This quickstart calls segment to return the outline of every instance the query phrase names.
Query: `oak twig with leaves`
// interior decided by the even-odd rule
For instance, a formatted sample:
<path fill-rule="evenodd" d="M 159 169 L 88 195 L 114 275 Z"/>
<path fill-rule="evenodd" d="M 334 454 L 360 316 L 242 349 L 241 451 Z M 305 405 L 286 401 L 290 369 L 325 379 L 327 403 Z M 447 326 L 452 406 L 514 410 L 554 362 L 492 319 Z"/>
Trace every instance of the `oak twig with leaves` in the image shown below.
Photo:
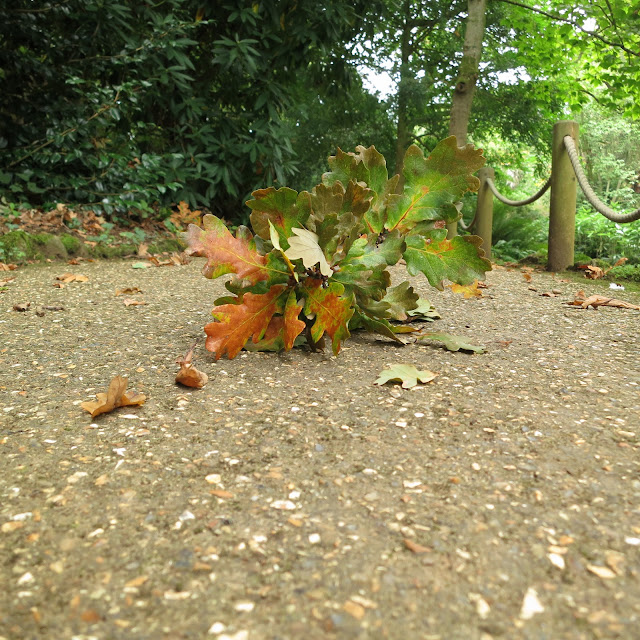
<path fill-rule="evenodd" d="M 311 192 L 297 192 L 286 187 L 257 190 L 247 204 L 252 209 L 250 220 L 255 236 L 244 225 L 233 236 L 222 221 L 213 215 L 204 216 L 202 228 L 191 223 L 184 235 L 190 254 L 208 258 L 202 272 L 208 279 L 234 273 L 225 286 L 232 295 L 215 300 L 214 321 L 205 326 L 206 346 L 218 359 L 225 353 L 231 359 L 243 348 L 268 351 L 288 350 L 306 340 L 313 350 L 322 345 L 325 333 L 331 338 L 333 353 L 338 354 L 342 341 L 350 336 L 350 331 L 360 327 L 396 340 L 399 330 L 390 321 L 407 319 L 420 306 L 418 295 L 407 281 L 392 288 L 388 268 L 404 258 L 409 275 L 424 274 L 432 286 L 442 290 L 446 280 L 465 285 L 482 278 L 491 267 L 480 248 L 481 240 L 478 236 L 457 236 L 448 240 L 446 226 L 460 217 L 458 204 L 464 192 L 477 190 L 480 182 L 472 174 L 484 164 L 483 152 L 470 145 L 458 147 L 454 136 L 441 141 L 426 159 L 418 146 L 409 147 L 404 160 L 404 188 L 398 193 L 399 176 L 388 177 L 385 158 L 372 147 L 357 146 L 355 153 L 338 152 L 328 160 L 331 169 Z"/>

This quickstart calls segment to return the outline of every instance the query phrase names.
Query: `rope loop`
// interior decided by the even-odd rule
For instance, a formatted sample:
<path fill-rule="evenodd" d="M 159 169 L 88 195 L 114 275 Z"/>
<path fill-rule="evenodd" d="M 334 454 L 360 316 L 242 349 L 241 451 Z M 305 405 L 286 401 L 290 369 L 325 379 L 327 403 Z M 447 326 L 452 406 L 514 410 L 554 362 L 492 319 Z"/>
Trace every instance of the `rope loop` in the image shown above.
<path fill-rule="evenodd" d="M 577 151 L 574 140 L 570 135 L 564 136 L 564 143 L 579 184 L 584 194 L 589 202 L 598 212 L 611 221 L 618 223 L 629 223 L 640 219 L 640 208 L 630 213 L 625 214 L 619 213 L 604 204 L 595 194 L 588 181 L 580 164 Z"/>
<path fill-rule="evenodd" d="M 541 189 L 533 195 L 523 200 L 517 201 L 511 200 L 499 193 L 492 179 L 491 178 L 487 178 L 486 182 L 489 187 L 496 198 L 505 204 L 509 206 L 517 207 L 526 205 L 536 201 L 548 190 L 551 184 L 551 177 L 549 177 Z"/>

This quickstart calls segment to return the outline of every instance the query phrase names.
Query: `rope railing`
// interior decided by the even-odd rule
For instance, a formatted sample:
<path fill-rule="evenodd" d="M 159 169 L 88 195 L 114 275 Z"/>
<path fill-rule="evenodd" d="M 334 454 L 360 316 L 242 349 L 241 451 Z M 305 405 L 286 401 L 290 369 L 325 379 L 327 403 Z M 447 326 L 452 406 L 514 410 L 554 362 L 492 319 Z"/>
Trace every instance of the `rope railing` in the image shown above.
<path fill-rule="evenodd" d="M 528 198 L 518 201 L 511 200 L 502 195 L 497 189 L 492 179 L 488 178 L 486 182 L 494 195 L 498 200 L 509 206 L 517 207 L 526 205 L 534 202 L 544 195 L 551 185 L 551 178 L 550 176 L 540 190 Z"/>
<path fill-rule="evenodd" d="M 494 181 L 490 178 L 486 178 L 485 182 L 492 192 L 495 197 L 500 201 L 509 206 L 517 207 L 526 205 L 534 202 L 544 195 L 551 185 L 551 178 L 550 176 L 538 192 L 527 198 L 519 201 L 516 201 L 509 199 L 498 191 Z M 462 218 L 458 221 L 461 228 L 466 231 L 474 227 L 479 213 L 477 208 L 474 217 L 469 224 L 465 224 Z"/>
<path fill-rule="evenodd" d="M 579 127 L 576 121 L 559 121 L 553 126 L 551 175 L 538 192 L 522 200 L 511 200 L 498 191 L 494 182 L 495 172 L 493 168 L 485 167 L 477 171 L 480 182 L 474 219 L 468 225 L 458 220 L 462 229 L 467 230 L 474 226 L 474 233 L 482 239 L 481 246 L 487 258 L 491 258 L 493 214 L 493 197 L 509 206 L 517 207 L 533 203 L 550 189 L 548 248 L 547 269 L 551 271 L 561 271 L 574 265 L 575 226 L 576 218 L 577 190 L 578 184 L 592 207 L 609 220 L 615 223 L 628 223 L 640 220 L 640 208 L 628 213 L 617 212 L 602 202 L 595 194 L 589 183 L 581 166 L 577 150 Z M 451 236 L 455 235 L 457 225 L 453 224 L 447 228 Z"/>
<path fill-rule="evenodd" d="M 612 222 L 621 223 L 629 223 L 640 219 L 640 208 L 632 212 L 626 214 L 617 212 L 609 207 L 600 200 L 592 189 L 580 164 L 575 143 L 571 136 L 567 135 L 562 138 L 579 184 L 585 196 L 591 205 L 600 213 Z"/>

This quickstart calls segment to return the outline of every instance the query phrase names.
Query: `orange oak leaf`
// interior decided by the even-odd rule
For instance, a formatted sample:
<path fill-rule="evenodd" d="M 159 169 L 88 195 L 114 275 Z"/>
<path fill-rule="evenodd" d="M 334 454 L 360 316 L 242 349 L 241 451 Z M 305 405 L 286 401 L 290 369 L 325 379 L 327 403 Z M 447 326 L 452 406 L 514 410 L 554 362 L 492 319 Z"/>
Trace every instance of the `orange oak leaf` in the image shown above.
<path fill-rule="evenodd" d="M 256 251 L 254 242 L 248 229 L 240 227 L 235 237 L 230 233 L 223 221 L 209 213 L 203 217 L 203 229 L 191 223 L 183 237 L 188 244 L 187 254 L 206 257 L 207 261 L 202 271 L 203 275 L 208 278 L 213 279 L 225 274 L 234 273 L 240 278 L 246 279 L 252 284 L 269 279 L 266 270 L 267 258 Z"/>
<path fill-rule="evenodd" d="M 303 290 L 305 297 L 304 313 L 308 318 L 311 314 L 315 314 L 315 321 L 311 329 L 311 337 L 314 343 L 319 343 L 325 331 L 331 338 L 334 356 L 339 353 L 341 341 L 349 337 L 348 323 L 354 313 L 353 300 L 353 294 L 343 296 L 345 290 L 343 285 L 337 282 L 330 282 L 327 288 L 323 288 L 320 280 L 315 278 L 307 278 Z"/>
<path fill-rule="evenodd" d="M 285 306 L 284 319 L 284 346 L 287 351 L 293 348 L 296 337 L 306 328 L 305 322 L 299 319 L 299 315 L 303 308 L 303 305 L 298 305 L 295 292 L 291 290 Z"/>
<path fill-rule="evenodd" d="M 190 350 L 182 357 L 178 358 L 175 362 L 180 366 L 180 370 L 176 376 L 175 381 L 185 386 L 197 388 L 201 388 L 207 383 L 208 379 L 207 374 L 196 369 L 192 363 L 193 353 L 197 343 L 194 343 Z"/>
<path fill-rule="evenodd" d="M 216 321 L 206 325 L 204 329 L 207 336 L 205 345 L 208 350 L 214 352 L 216 361 L 226 352 L 230 360 L 235 357 L 250 338 L 256 343 L 262 338 L 274 314 L 281 309 L 284 303 L 283 295 L 287 288 L 285 285 L 274 285 L 266 294 L 245 293 L 240 304 L 226 304 L 214 308 L 212 313 Z"/>
<path fill-rule="evenodd" d="M 103 413 L 110 412 L 119 407 L 133 405 L 140 405 L 144 403 L 146 399 L 146 395 L 130 391 L 125 391 L 128 384 L 128 379 L 120 376 L 115 376 L 111 381 L 106 393 L 100 393 L 96 394 L 97 401 L 88 401 L 81 403 L 81 407 L 91 413 L 91 417 L 95 417 Z"/>

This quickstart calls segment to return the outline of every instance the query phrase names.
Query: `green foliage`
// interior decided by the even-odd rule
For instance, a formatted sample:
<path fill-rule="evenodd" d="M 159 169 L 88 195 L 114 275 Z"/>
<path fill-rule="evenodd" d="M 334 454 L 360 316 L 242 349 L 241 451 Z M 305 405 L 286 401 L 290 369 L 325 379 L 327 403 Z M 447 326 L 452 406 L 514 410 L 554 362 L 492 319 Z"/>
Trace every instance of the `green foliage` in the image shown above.
<path fill-rule="evenodd" d="M 319 11 L 315 5 L 288 0 L 245 4 L 227 0 L 205 3 L 194 0 L 167 0 L 155 3 L 131 3 L 120 0 L 67 0 L 63 2 L 19 0 L 0 10 L 0 155 L 0 193 L 10 201 L 28 201 L 34 205 L 58 202 L 88 203 L 113 216 L 132 211 L 143 217 L 151 214 L 156 203 L 167 205 L 183 200 L 195 207 L 201 203 L 224 217 L 237 210 L 242 198 L 259 186 L 285 182 L 293 173 L 292 150 L 283 120 L 299 71 L 314 73 L 327 84 L 340 75 L 332 66 L 334 44 L 350 37 L 361 2 L 335 2 Z"/>
<path fill-rule="evenodd" d="M 478 188 L 478 180 L 471 175 L 485 160 L 471 145 L 459 149 L 453 136 L 439 143 L 426 159 L 417 146 L 409 147 L 404 160 L 404 188 L 397 192 L 398 175 L 389 178 L 384 157 L 373 148 L 356 147 L 356 153 L 339 152 L 328 160 L 331 169 L 311 192 L 271 188 L 255 191 L 249 204 L 254 235 L 242 225 L 233 236 L 222 221 L 213 215 L 204 216 L 202 228 L 191 223 L 184 236 L 191 254 L 208 258 L 202 272 L 209 279 L 233 273 L 226 286 L 231 295 L 217 300 L 212 313 L 215 321 L 205 326 L 207 348 L 219 358 L 226 353 L 231 359 L 251 341 L 252 350 L 289 350 L 304 337 L 313 350 L 321 347 L 326 333 L 331 340 L 334 355 L 353 329 L 361 327 L 399 341 L 390 320 L 406 320 L 413 312 L 433 316 L 432 307 L 420 299 L 407 281 L 391 289 L 388 268 L 404 258 L 410 275 L 424 274 L 432 285 L 442 290 L 445 279 L 465 285 L 483 277 L 490 266 L 479 248 L 480 239 L 473 235 L 446 240 L 445 224 L 459 216 L 456 204 L 466 192 Z"/>
<path fill-rule="evenodd" d="M 640 196 L 636 190 L 640 171 L 640 123 L 630 121 L 619 114 L 606 111 L 595 103 L 590 103 L 579 116 L 580 128 L 580 149 L 581 157 L 589 182 L 600 199 L 611 206 L 618 206 L 622 210 L 640 208 Z M 579 189 L 579 197 L 586 202 L 583 195 Z"/>
<path fill-rule="evenodd" d="M 501 261 L 516 262 L 540 251 L 545 245 L 548 232 L 548 219 L 530 206 L 513 208 L 494 199 L 494 206 L 492 232 L 492 256 L 497 260 Z"/>
<path fill-rule="evenodd" d="M 628 280 L 640 282 L 640 264 L 627 264 L 611 268 L 607 274 L 607 278 L 615 280 Z"/>
<path fill-rule="evenodd" d="M 593 209 L 589 204 L 578 208 L 576 215 L 575 249 L 596 259 L 606 259 L 613 262 L 622 257 L 626 257 L 630 264 L 640 264 L 640 227 L 639 223 L 620 224 L 612 222 Z"/>

